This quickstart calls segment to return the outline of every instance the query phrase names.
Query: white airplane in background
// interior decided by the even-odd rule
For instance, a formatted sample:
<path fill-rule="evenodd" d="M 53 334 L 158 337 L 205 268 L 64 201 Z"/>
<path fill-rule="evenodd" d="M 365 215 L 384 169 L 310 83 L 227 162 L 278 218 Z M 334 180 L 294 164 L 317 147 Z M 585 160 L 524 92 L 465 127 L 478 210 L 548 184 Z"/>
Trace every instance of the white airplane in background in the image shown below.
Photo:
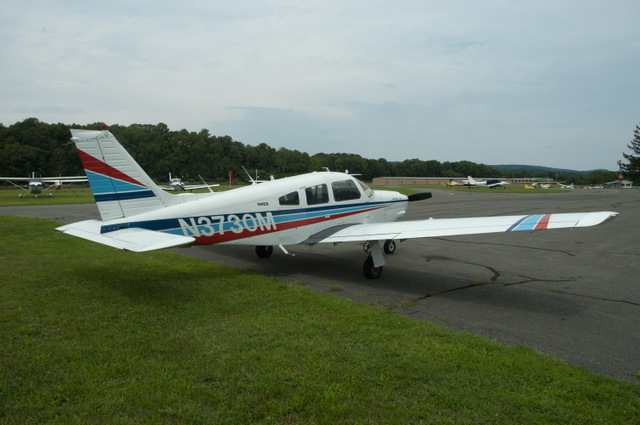
<path fill-rule="evenodd" d="M 36 199 L 40 193 L 41 193 L 52 188 L 58 190 L 62 188 L 63 184 L 87 182 L 88 178 L 84 176 L 48 177 L 36 177 L 34 171 L 30 177 L 0 177 L 0 180 L 6 181 L 16 187 L 30 194 L 33 194 Z M 19 184 L 14 182 L 24 181 L 28 184 Z M 18 197 L 22 198 L 24 194 L 20 193 Z M 50 198 L 53 193 L 49 193 Z"/>
<path fill-rule="evenodd" d="M 380 277 L 385 260 L 383 253 L 392 254 L 396 249 L 396 241 L 415 238 L 594 226 L 616 216 L 616 212 L 563 213 L 406 221 L 396 221 L 404 217 L 409 201 L 431 198 L 430 193 L 406 196 L 394 191 L 373 190 L 352 175 L 336 172 L 317 172 L 267 181 L 224 192 L 171 194 L 161 190 L 148 176 L 108 130 L 72 130 L 72 140 L 76 145 L 92 189 L 102 220 L 87 220 L 59 227 L 62 232 L 117 248 L 138 252 L 195 244 L 245 245 L 255 246 L 258 257 L 269 257 L 276 245 L 287 255 L 287 245 L 350 242 L 365 243 L 367 255 L 362 270 L 367 278 Z"/>
<path fill-rule="evenodd" d="M 550 189 L 551 187 L 551 185 L 549 184 L 539 183 L 535 182 L 537 183 L 532 183 L 532 187 L 538 189 Z"/>
<path fill-rule="evenodd" d="M 184 191 L 207 188 L 212 193 L 211 187 L 216 187 L 220 184 L 207 184 L 201 176 L 197 176 L 202 180 L 204 184 L 192 185 L 188 185 L 184 184 L 180 178 L 172 178 L 171 173 L 169 173 L 169 185 L 167 186 L 159 185 L 160 188 L 164 190 L 175 191 L 179 192 Z"/>
<path fill-rule="evenodd" d="M 490 188 L 501 187 L 505 187 L 509 184 L 506 182 L 495 179 L 490 180 L 486 181 L 477 181 L 470 176 L 468 176 L 467 184 L 472 187 L 486 187 Z"/>
<path fill-rule="evenodd" d="M 574 185 L 573 183 L 569 185 L 565 185 L 561 183 L 556 183 L 563 189 L 574 189 Z"/>

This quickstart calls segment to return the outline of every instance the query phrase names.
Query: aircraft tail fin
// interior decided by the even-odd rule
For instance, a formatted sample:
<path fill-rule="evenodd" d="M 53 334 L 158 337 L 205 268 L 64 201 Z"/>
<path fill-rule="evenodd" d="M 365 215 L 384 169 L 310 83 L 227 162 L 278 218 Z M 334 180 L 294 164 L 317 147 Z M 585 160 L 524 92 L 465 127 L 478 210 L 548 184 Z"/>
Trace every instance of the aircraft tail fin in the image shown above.
<path fill-rule="evenodd" d="M 173 195 L 165 192 L 158 187 L 109 131 L 105 129 L 101 131 L 72 129 L 72 139 L 75 143 L 103 221 L 127 217 L 166 207 L 177 202 Z"/>

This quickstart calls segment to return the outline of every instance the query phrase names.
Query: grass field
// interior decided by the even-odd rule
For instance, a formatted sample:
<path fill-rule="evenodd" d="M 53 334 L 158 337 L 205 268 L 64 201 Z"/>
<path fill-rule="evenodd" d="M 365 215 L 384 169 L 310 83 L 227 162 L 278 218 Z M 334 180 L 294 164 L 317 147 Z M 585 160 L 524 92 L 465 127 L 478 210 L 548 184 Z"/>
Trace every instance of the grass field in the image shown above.
<path fill-rule="evenodd" d="M 255 274 L 163 251 L 141 254 L 120 251 L 61 234 L 51 221 L 0 216 L 0 424 L 108 424 L 112 423 L 213 424 L 358 424 L 362 423 L 535 424 L 640 423 L 640 385 L 592 374 L 524 347 L 508 347 L 480 337 L 457 333 L 436 325 L 411 320 L 396 313 L 309 290 Z"/>

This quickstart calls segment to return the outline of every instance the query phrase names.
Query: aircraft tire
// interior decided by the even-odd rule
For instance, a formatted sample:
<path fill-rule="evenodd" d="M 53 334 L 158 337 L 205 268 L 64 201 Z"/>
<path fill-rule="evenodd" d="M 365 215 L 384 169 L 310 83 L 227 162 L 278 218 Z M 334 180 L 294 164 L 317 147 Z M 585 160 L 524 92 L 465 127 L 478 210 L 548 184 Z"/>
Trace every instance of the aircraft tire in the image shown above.
<path fill-rule="evenodd" d="M 372 256 L 368 256 L 363 265 L 363 273 L 367 279 L 375 279 L 379 278 L 382 273 L 383 266 L 378 267 L 374 267 L 373 260 Z"/>
<path fill-rule="evenodd" d="M 396 242 L 393 240 L 387 240 L 384 244 L 384 251 L 385 253 L 390 255 L 395 253 L 397 248 Z"/>
<path fill-rule="evenodd" d="M 273 246 L 256 246 L 256 254 L 261 258 L 266 258 L 270 257 L 273 252 Z"/>

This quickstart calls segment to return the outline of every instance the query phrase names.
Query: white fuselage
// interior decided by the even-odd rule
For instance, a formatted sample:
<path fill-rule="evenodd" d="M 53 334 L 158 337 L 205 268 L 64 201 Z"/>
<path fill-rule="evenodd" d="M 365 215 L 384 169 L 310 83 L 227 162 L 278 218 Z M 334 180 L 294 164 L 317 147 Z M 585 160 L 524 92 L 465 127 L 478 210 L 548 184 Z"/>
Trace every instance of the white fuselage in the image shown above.
<path fill-rule="evenodd" d="M 188 194 L 174 195 L 174 205 L 137 215 L 105 222 L 101 229 L 103 233 L 123 228 L 140 227 L 185 236 L 196 237 L 195 244 L 282 245 L 301 244 L 317 233 L 338 227 L 364 223 L 378 223 L 395 221 L 404 216 L 409 198 L 399 193 L 391 191 L 373 191 L 350 175 L 336 172 L 315 172 L 307 174 L 265 182 L 228 191 L 211 194 Z"/>

